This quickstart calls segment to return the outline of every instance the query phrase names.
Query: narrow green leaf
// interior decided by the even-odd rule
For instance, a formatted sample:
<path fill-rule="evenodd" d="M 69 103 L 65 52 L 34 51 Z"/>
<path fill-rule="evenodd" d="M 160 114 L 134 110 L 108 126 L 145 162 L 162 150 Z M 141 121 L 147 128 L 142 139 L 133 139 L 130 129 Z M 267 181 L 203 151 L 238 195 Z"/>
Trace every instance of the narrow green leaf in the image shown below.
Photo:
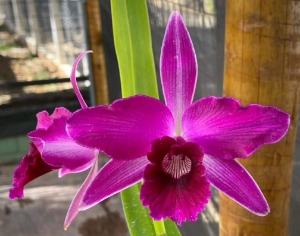
<path fill-rule="evenodd" d="M 152 219 L 149 217 L 149 213 L 147 209 L 143 207 L 139 198 L 140 187 L 140 183 L 135 185 L 127 189 L 122 191 L 121 194 L 122 202 L 125 216 L 127 223 L 131 236 L 152 236 L 156 235 Z"/>
<path fill-rule="evenodd" d="M 134 94 L 134 79 L 133 64 L 132 51 L 130 30 L 129 23 L 129 19 L 127 11 L 126 1 L 118 0 L 111 0 L 111 5 L 112 21 L 114 41 L 115 48 L 118 61 L 120 77 L 121 81 L 121 87 L 123 98 Z"/>
<path fill-rule="evenodd" d="M 111 0 L 111 5 L 114 39 L 115 46 L 119 67 L 121 82 L 122 96 L 125 97 L 136 94 L 144 94 L 158 98 L 158 94 L 155 67 L 153 55 L 150 28 L 147 9 L 146 0 Z M 127 189 L 121 192 L 122 201 L 124 212 L 131 236 L 152 236 L 156 235 L 152 218 L 149 215 L 148 209 L 143 207 L 139 199 L 140 185 L 138 184 Z M 167 236 L 181 236 L 175 223 L 170 220 L 164 220 Z"/>
<path fill-rule="evenodd" d="M 158 94 L 154 61 L 153 57 L 150 27 L 148 16 L 146 1 L 144 0 L 111 0 L 112 20 L 113 24 L 114 40 L 119 67 L 123 97 L 129 96 L 137 93 L 144 94 L 158 98 Z"/>
<path fill-rule="evenodd" d="M 111 5 L 113 28 L 115 46 L 118 62 L 121 82 L 122 96 L 125 97 L 138 93 L 142 93 L 158 97 L 157 96 L 157 89 L 150 33 L 150 29 L 148 21 L 146 5 L 146 1 L 136 0 L 129 1 L 125 0 L 111 0 Z M 139 235 L 150 236 L 155 235 L 155 231 L 152 219 L 149 217 L 148 210 L 142 206 L 139 197 L 139 185 L 135 185 L 121 192 L 122 202 L 125 216 L 130 233 L 133 236 L 141 236 Z M 134 11 L 130 10 L 132 3 L 135 9 Z M 141 42 L 143 42 L 144 46 L 140 46 Z M 143 84 L 141 81 L 146 81 Z M 141 27 L 143 29 L 137 29 Z M 139 78 L 140 82 L 137 82 Z"/>
<path fill-rule="evenodd" d="M 181 234 L 176 224 L 176 223 L 169 219 L 168 219 L 164 220 L 164 221 L 167 234 L 167 236 L 181 236 Z"/>
<path fill-rule="evenodd" d="M 158 94 L 156 78 L 155 65 L 153 55 L 152 47 L 150 26 L 148 16 L 147 6 L 146 1 L 140 0 L 126 0 L 129 19 L 129 24 L 133 27 L 131 27 L 131 35 L 133 55 L 134 78 L 135 88 L 135 93 L 144 94 L 154 97 L 158 98 Z"/>

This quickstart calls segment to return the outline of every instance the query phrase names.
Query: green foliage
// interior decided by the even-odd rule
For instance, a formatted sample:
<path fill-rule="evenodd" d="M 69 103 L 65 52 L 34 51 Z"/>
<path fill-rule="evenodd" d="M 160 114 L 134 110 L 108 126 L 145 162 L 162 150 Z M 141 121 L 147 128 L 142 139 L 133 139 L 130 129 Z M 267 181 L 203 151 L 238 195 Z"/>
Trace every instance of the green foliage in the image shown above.
<path fill-rule="evenodd" d="M 168 236 L 181 236 L 180 232 L 177 226 L 172 220 L 168 219 L 167 219 L 165 220 L 164 220 L 166 231 Z"/>
<path fill-rule="evenodd" d="M 152 219 L 150 218 L 148 212 L 149 214 L 148 209 L 147 209 L 143 207 L 139 198 L 140 184 L 137 184 L 121 192 L 122 201 L 124 212 L 126 219 L 127 223 L 131 236 L 141 236 L 139 235 L 148 236 L 152 236 L 156 235 Z"/>
<path fill-rule="evenodd" d="M 16 43 L 12 42 L 7 43 L 1 44 L 0 45 L 0 51 L 6 51 L 12 48 L 19 47 Z"/>
<path fill-rule="evenodd" d="M 214 0 L 204 0 L 203 5 L 204 3 L 204 9 L 206 13 L 211 14 L 215 14 L 215 11 Z"/>
<path fill-rule="evenodd" d="M 111 3 L 113 26 L 114 40 L 119 67 L 123 98 L 137 93 L 144 94 L 155 97 L 158 97 L 156 78 L 155 67 L 153 56 L 150 29 L 147 10 L 146 1 L 142 0 L 112 0 Z"/>
<path fill-rule="evenodd" d="M 111 0 L 112 20 L 113 24 L 114 40 L 120 73 L 122 93 L 123 97 L 130 96 L 136 94 L 144 94 L 158 98 L 158 94 L 155 67 L 153 56 L 150 29 L 146 1 L 144 0 Z M 143 207 L 139 199 L 140 183 L 124 190 L 121 194 L 124 211 L 131 236 L 149 236 L 158 235 L 156 234 L 152 218 L 149 215 L 148 209 Z M 170 220 L 165 220 L 164 222 L 167 236 L 180 236 L 180 233 L 175 223 Z"/>

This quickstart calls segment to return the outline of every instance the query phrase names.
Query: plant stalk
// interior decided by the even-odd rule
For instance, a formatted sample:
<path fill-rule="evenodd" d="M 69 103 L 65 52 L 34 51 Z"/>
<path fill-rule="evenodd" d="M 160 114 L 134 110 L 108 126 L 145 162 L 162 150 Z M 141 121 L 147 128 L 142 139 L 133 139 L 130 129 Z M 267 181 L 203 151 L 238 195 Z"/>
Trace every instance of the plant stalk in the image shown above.
<path fill-rule="evenodd" d="M 154 228 L 155 228 L 156 236 L 167 236 L 166 229 L 165 230 L 164 220 L 158 220 L 160 221 L 153 220 Z"/>

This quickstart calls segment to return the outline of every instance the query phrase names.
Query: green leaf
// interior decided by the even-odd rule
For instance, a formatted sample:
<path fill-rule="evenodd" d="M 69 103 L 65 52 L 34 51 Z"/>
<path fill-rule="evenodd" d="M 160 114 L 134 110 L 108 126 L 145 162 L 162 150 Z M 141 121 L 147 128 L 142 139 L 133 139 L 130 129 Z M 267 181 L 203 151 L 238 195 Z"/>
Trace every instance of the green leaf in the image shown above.
<path fill-rule="evenodd" d="M 121 87 L 123 98 L 134 94 L 134 76 L 133 67 L 132 50 L 130 30 L 127 10 L 126 1 L 118 0 L 111 0 L 111 7 L 112 19 L 114 42 L 115 48 L 118 61 L 120 77 L 121 81 Z"/>
<path fill-rule="evenodd" d="M 121 196 L 123 205 L 124 212 L 127 223 L 129 227 L 130 234 L 133 236 L 140 236 L 138 235 L 148 236 L 157 235 L 154 228 L 153 221 L 149 216 L 149 212 L 147 208 L 143 207 L 141 203 L 139 198 L 140 184 L 137 184 L 121 192 Z M 169 236 L 181 236 L 180 232 L 176 224 L 170 219 L 164 220 L 166 235 Z"/>
<path fill-rule="evenodd" d="M 177 223 L 175 223 L 171 220 L 169 219 L 165 219 L 167 220 L 164 220 L 166 231 L 167 232 L 167 236 L 181 236 L 181 234 L 176 224 Z"/>
<path fill-rule="evenodd" d="M 114 40 L 120 73 L 122 96 L 125 97 L 137 94 L 144 94 L 158 98 L 158 94 L 155 67 L 152 49 L 151 37 L 146 0 L 111 0 L 112 21 L 113 25 Z M 143 207 L 139 199 L 140 189 L 140 184 L 131 187 L 121 192 L 122 201 L 124 212 L 131 236 L 149 236 L 158 235 L 156 234 L 152 218 L 149 215 L 148 209 Z M 167 236 L 181 236 L 175 223 L 170 220 L 165 220 L 164 222 Z"/>
<path fill-rule="evenodd" d="M 135 185 L 127 189 L 122 191 L 121 194 L 122 202 L 125 216 L 127 223 L 131 236 L 142 236 L 140 235 L 147 236 L 152 236 L 156 235 L 152 219 L 149 215 L 148 209 L 147 209 L 143 207 L 139 198 L 140 187 L 140 183 Z"/>
<path fill-rule="evenodd" d="M 123 97 L 126 97 L 137 93 L 144 94 L 155 97 L 158 97 L 158 93 L 157 86 L 155 68 L 152 49 L 151 35 L 146 2 L 145 0 L 111 0 L 111 5 L 114 40 L 115 46 L 119 67 L 121 82 L 122 93 Z"/>

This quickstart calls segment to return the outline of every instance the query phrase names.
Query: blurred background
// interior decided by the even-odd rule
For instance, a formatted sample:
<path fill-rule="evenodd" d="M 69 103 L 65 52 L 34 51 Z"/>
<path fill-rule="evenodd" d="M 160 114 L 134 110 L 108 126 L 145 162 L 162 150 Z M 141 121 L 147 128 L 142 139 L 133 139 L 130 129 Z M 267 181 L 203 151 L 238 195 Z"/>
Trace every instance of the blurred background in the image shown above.
<path fill-rule="evenodd" d="M 99 8 L 94 8 L 84 0 L 0 0 L 0 236 L 17 235 L 31 236 L 70 235 L 100 235 L 109 236 L 128 235 L 119 196 L 115 196 L 87 211 L 81 213 L 67 231 L 63 231 L 63 221 L 71 199 L 87 173 L 71 175 L 58 180 L 56 172 L 45 175 L 29 184 L 25 192 L 25 198 L 14 201 L 8 200 L 7 193 L 11 183 L 11 175 L 20 158 L 28 151 L 28 139 L 25 134 L 35 128 L 37 111 L 46 110 L 51 113 L 55 107 L 62 106 L 74 111 L 80 107 L 69 82 L 70 69 L 76 56 L 84 50 L 93 49 L 101 59 L 98 66 L 87 55 L 79 65 L 77 73 L 79 86 L 87 103 L 91 105 L 98 101 L 111 102 L 121 97 L 118 67 L 114 48 L 109 0 L 94 1 Z M 177 10 L 181 13 L 190 32 L 197 55 L 199 71 L 195 98 L 211 95 L 222 95 L 222 87 L 224 50 L 225 0 L 147 0 L 152 35 L 152 39 L 159 89 L 161 89 L 159 77 L 159 61 L 161 44 L 166 24 L 171 11 Z M 218 235 L 218 194 L 213 190 L 214 195 L 210 201 L 204 213 L 200 214 L 197 223 L 184 223 L 181 229 L 183 235 Z M 297 221 L 300 216 L 300 182 L 299 178 L 300 168 L 300 147 L 298 144 L 295 152 L 290 211 L 289 236 L 296 236 L 300 235 L 300 226 Z M 100 26 L 100 31 L 94 28 L 95 24 Z M 97 41 L 93 40 L 93 35 L 97 35 Z M 100 164 L 106 163 L 103 157 Z"/>

